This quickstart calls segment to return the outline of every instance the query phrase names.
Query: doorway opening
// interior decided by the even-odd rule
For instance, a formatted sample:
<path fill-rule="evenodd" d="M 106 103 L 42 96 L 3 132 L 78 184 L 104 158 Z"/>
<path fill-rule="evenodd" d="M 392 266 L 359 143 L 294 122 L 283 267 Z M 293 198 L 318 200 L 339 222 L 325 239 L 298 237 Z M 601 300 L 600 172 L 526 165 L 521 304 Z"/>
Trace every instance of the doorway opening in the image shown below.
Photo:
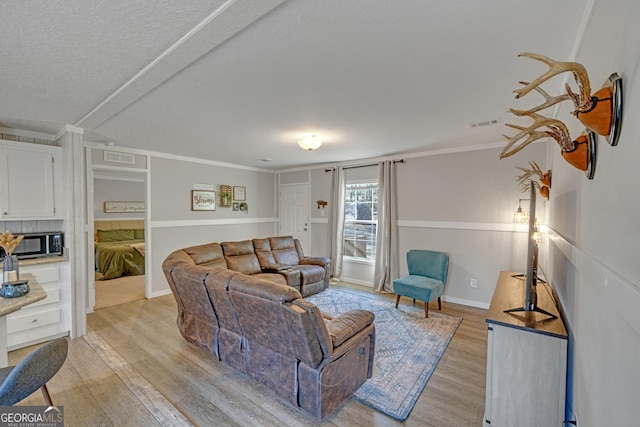
<path fill-rule="evenodd" d="M 93 208 L 90 214 L 94 241 L 91 257 L 93 264 L 93 273 L 89 276 L 94 280 L 89 292 L 89 307 L 97 310 L 144 298 L 146 281 L 145 268 L 145 217 L 146 173 L 95 169 L 93 173 Z"/>

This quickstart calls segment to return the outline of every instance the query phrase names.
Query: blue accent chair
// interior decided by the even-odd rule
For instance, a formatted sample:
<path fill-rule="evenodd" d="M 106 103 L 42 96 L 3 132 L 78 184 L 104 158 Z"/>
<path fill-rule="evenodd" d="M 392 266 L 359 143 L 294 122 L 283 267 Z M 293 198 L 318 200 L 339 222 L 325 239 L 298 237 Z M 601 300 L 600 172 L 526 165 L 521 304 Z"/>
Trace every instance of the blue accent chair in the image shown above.
<path fill-rule="evenodd" d="M 0 406 L 11 406 L 27 397 L 37 390 L 41 389 L 47 406 L 53 406 L 46 384 L 58 371 L 66 360 L 68 349 L 68 343 L 66 338 L 58 338 L 43 345 L 26 356 L 20 363 L 15 366 L 0 368 Z"/>
<path fill-rule="evenodd" d="M 449 258 L 448 254 L 442 252 L 426 250 L 409 250 L 407 253 L 407 263 L 409 275 L 393 280 L 393 289 L 396 296 L 396 310 L 401 296 L 413 298 L 414 304 L 416 299 L 425 302 L 425 317 L 428 318 L 428 303 L 433 300 L 438 299 L 438 309 L 441 310 L 441 296 L 443 295 L 448 273 Z"/>

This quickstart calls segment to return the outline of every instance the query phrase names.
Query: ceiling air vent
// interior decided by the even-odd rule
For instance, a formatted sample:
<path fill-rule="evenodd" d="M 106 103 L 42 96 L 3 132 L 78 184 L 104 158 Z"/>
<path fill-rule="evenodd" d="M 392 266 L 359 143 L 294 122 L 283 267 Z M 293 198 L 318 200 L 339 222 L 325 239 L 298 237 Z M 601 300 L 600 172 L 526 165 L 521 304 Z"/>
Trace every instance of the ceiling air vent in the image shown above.
<path fill-rule="evenodd" d="M 481 127 L 499 124 L 497 119 L 491 119 L 493 120 L 489 120 L 478 122 L 471 123 L 468 125 L 472 128 Z"/>
<path fill-rule="evenodd" d="M 104 151 L 104 161 L 112 162 L 117 163 L 135 165 L 135 154 L 124 153 L 111 151 Z"/>

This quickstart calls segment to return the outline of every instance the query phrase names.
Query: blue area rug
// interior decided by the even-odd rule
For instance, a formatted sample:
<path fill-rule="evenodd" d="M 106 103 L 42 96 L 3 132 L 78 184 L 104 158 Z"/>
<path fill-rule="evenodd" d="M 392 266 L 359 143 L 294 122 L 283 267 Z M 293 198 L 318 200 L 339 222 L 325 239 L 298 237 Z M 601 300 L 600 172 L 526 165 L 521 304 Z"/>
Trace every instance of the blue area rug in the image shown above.
<path fill-rule="evenodd" d="M 424 318 L 423 304 L 417 303 L 414 307 L 409 299 L 401 299 L 399 309 L 395 309 L 395 300 L 382 301 L 336 289 L 328 289 L 320 293 L 304 298 L 316 305 L 324 312 L 332 316 L 354 309 L 362 309 L 372 311 L 375 315 L 376 338 L 373 375 L 352 397 L 402 422 L 407 418 L 441 358 L 462 319 L 430 310 L 428 319 Z"/>

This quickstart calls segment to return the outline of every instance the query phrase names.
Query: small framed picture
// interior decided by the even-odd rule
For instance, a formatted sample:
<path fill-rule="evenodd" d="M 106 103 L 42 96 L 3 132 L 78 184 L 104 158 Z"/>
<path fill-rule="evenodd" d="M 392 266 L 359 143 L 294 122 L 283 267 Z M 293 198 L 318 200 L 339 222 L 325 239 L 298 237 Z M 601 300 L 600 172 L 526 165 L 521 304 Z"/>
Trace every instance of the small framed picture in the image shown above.
<path fill-rule="evenodd" d="M 239 204 L 240 206 L 239 202 L 233 202 L 233 211 L 239 211 L 240 209 Z"/>
<path fill-rule="evenodd" d="M 216 209 L 216 191 L 191 190 L 191 199 L 192 203 L 191 208 L 192 211 L 212 211 Z"/>
<path fill-rule="evenodd" d="M 244 186 L 233 186 L 233 199 L 237 201 L 245 201 L 246 199 L 246 187 Z"/>
<path fill-rule="evenodd" d="M 218 190 L 219 192 L 219 206 L 222 207 L 231 207 L 232 199 L 232 187 L 229 185 L 220 185 Z"/>

